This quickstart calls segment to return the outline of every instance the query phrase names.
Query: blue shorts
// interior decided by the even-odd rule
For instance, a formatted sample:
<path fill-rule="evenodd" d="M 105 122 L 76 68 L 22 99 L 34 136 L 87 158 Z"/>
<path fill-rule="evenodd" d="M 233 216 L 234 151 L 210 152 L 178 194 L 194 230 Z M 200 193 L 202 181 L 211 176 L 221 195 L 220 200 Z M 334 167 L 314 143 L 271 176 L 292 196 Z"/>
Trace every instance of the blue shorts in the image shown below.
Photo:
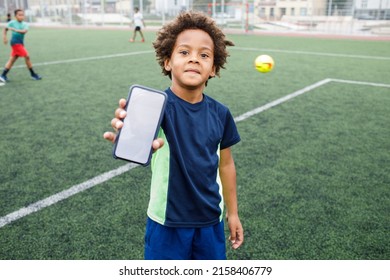
<path fill-rule="evenodd" d="M 213 226 L 198 228 L 177 228 L 164 226 L 148 218 L 146 227 L 145 242 L 145 260 L 226 260 L 226 253 L 224 227 L 223 221 Z"/>

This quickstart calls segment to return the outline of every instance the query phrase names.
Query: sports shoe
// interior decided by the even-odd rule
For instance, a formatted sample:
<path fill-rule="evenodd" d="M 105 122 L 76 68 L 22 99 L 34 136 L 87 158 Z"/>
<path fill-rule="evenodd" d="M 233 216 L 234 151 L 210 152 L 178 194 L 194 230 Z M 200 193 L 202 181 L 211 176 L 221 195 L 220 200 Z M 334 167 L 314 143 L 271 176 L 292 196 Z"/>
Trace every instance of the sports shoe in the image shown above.
<path fill-rule="evenodd" d="M 32 74 L 31 76 L 33 80 L 40 80 L 43 78 L 37 74 Z"/>
<path fill-rule="evenodd" d="M 145 39 L 142 39 L 141 42 L 145 42 Z"/>
<path fill-rule="evenodd" d="M 4 86 L 5 84 L 5 82 L 0 81 L 0 86 Z"/>
<path fill-rule="evenodd" d="M 0 81 L 4 83 L 8 81 L 8 79 L 6 75 L 1 75 L 0 77 Z"/>
<path fill-rule="evenodd" d="M 134 39 L 130 39 L 129 42 L 134 42 Z"/>

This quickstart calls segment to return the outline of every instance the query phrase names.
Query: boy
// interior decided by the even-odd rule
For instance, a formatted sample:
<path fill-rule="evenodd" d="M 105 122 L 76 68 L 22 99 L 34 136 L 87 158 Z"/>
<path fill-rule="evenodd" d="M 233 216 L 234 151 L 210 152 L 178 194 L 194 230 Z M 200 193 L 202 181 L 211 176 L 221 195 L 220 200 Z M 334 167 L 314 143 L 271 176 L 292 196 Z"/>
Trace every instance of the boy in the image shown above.
<path fill-rule="evenodd" d="M 6 64 L 4 69 L 0 77 L 3 81 L 8 81 L 7 73 L 9 72 L 16 60 L 20 57 L 24 57 L 26 65 L 30 72 L 32 79 L 37 80 L 42 80 L 41 76 L 34 72 L 32 64 L 28 53 L 24 46 L 24 37 L 28 30 L 28 24 L 24 22 L 24 11 L 20 9 L 16 9 L 14 13 L 16 20 L 12 20 L 7 23 L 6 27 L 3 32 L 3 38 L 4 44 L 8 44 L 7 35 L 8 30 L 12 31 L 11 44 L 12 51 L 11 52 L 10 58 Z"/>
<path fill-rule="evenodd" d="M 139 32 L 141 36 L 141 42 L 145 42 L 143 34 L 141 30 L 142 27 L 145 26 L 144 19 L 143 21 L 143 16 L 141 12 L 139 12 L 139 8 L 137 7 L 133 10 L 135 11 L 134 18 L 134 24 L 135 28 L 133 33 L 133 37 L 128 41 L 133 42 L 135 41 L 136 33 L 137 32 Z"/>
<path fill-rule="evenodd" d="M 198 12 L 186 12 L 181 14 L 172 22 L 163 27 L 159 32 L 156 40 L 153 44 L 156 51 L 157 59 L 164 74 L 171 78 L 171 86 L 166 91 L 168 100 L 158 138 L 153 142 L 152 175 L 151 190 L 145 239 L 145 259 L 226 259 L 223 217 L 223 200 L 227 210 L 226 215 L 233 249 L 237 249 L 243 242 L 243 230 L 238 214 L 236 187 L 236 171 L 230 147 L 241 140 L 228 108 L 203 93 L 208 80 L 218 75 L 228 56 L 225 46 L 233 46 L 232 42 L 225 40 L 225 36 L 212 19 Z M 127 100 L 121 99 L 120 106 L 115 113 L 115 118 L 110 122 L 116 131 L 121 128 L 126 114 L 124 109 Z M 111 132 L 105 132 L 104 138 L 114 142 L 116 135 Z"/>

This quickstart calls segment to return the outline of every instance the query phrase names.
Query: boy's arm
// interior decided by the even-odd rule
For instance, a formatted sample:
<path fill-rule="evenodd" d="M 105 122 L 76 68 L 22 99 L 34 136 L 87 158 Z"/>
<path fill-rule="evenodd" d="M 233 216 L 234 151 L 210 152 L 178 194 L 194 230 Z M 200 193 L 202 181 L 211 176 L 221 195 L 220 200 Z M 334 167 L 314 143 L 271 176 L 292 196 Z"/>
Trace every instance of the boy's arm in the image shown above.
<path fill-rule="evenodd" d="M 230 147 L 220 151 L 220 156 L 219 171 L 223 189 L 223 195 L 225 203 L 227 210 L 227 216 L 228 226 L 230 231 L 230 235 L 229 239 L 232 243 L 233 249 L 237 249 L 243 243 L 244 237 L 243 227 L 242 226 L 238 214 L 238 208 L 236 186 L 236 173 L 234 161 L 232 155 Z"/>
<path fill-rule="evenodd" d="M 28 29 L 21 29 L 23 30 L 13 28 L 11 27 L 10 27 L 7 29 L 18 33 L 25 34 L 28 32 Z"/>
<path fill-rule="evenodd" d="M 7 34 L 7 32 L 9 28 L 7 27 L 3 29 L 3 41 L 5 45 L 8 43 Z"/>

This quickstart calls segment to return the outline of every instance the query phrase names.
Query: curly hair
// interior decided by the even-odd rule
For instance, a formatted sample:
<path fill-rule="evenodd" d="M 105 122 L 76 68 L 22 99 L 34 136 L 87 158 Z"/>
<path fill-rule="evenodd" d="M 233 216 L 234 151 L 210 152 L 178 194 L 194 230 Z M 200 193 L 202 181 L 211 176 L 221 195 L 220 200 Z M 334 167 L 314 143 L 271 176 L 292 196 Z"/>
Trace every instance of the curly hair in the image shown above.
<path fill-rule="evenodd" d="M 157 34 L 157 37 L 153 45 L 155 49 L 157 60 L 162 69 L 162 73 L 169 76 L 171 79 L 171 72 L 166 70 L 164 67 L 164 61 L 171 57 L 178 35 L 182 32 L 189 29 L 199 29 L 205 31 L 212 38 L 214 45 L 214 59 L 215 73 L 218 77 L 221 68 L 225 69 L 224 65 L 226 62 L 229 55 L 226 48 L 228 46 L 234 46 L 233 42 L 225 39 L 225 35 L 217 25 L 213 19 L 201 12 L 191 11 L 187 11 L 179 14 L 176 19 L 162 27 Z"/>

